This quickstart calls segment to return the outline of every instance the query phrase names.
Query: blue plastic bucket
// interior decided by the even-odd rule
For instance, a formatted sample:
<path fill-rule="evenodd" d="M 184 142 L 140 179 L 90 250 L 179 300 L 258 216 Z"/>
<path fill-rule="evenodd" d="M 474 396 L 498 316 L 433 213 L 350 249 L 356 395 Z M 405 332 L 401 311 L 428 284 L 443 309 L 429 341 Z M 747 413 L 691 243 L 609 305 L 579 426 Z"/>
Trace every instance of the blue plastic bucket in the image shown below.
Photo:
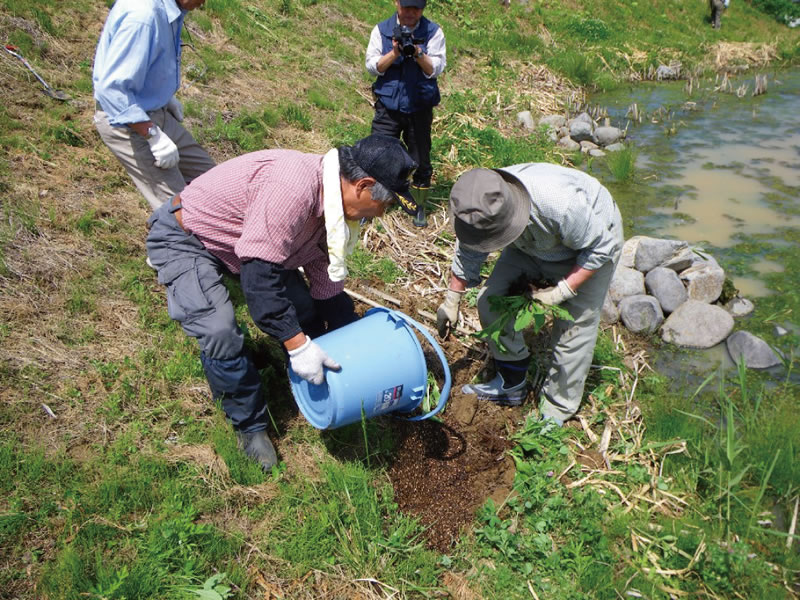
<path fill-rule="evenodd" d="M 373 308 L 368 311 L 362 319 L 313 340 L 343 367 L 339 371 L 325 370 L 326 380 L 322 385 L 314 385 L 296 375 L 290 367 L 289 374 L 292 391 L 302 413 L 313 426 L 319 429 L 335 429 L 361 420 L 363 408 L 366 419 L 393 412 L 411 412 L 421 404 L 427 388 L 427 367 L 422 348 L 412 327 L 421 333 L 430 343 L 442 364 L 445 380 L 437 407 L 429 413 L 408 418 L 417 421 L 436 415 L 444 406 L 450 393 L 451 377 L 448 363 L 438 343 L 421 325 L 403 313 L 383 308 Z"/>

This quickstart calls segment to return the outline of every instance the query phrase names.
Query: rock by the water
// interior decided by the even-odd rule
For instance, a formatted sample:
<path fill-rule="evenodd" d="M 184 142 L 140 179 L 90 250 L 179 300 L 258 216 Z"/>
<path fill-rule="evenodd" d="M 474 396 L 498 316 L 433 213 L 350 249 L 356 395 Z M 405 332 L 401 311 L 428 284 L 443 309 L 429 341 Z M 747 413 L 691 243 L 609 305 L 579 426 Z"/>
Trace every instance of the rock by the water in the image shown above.
<path fill-rule="evenodd" d="M 680 273 L 680 278 L 686 282 L 687 293 L 691 299 L 697 300 L 702 302 L 711 303 L 715 302 L 721 294 L 725 279 L 724 270 L 720 267 L 707 262 L 705 263 L 697 263 Z"/>
<path fill-rule="evenodd" d="M 660 266 L 668 268 L 679 273 L 694 264 L 694 259 L 695 255 L 691 248 L 686 247 L 677 251 L 678 252 L 661 264 Z"/>
<path fill-rule="evenodd" d="M 606 154 L 603 150 L 599 149 L 589 149 L 588 152 L 589 156 L 596 157 L 602 157 L 606 155 Z"/>
<path fill-rule="evenodd" d="M 620 151 L 625 149 L 625 145 L 621 143 L 617 142 L 606 146 L 605 150 L 609 152 L 615 152 Z"/>
<path fill-rule="evenodd" d="M 572 139 L 578 142 L 586 141 L 587 140 L 591 141 L 593 138 L 592 125 L 582 120 L 575 119 L 571 122 L 569 132 Z"/>
<path fill-rule="evenodd" d="M 646 295 L 636 295 L 624 298 L 619 304 L 620 317 L 625 326 L 632 332 L 641 333 L 653 333 L 664 320 L 664 316 L 658 301 L 656 298 Z"/>
<path fill-rule="evenodd" d="M 645 294 L 644 276 L 637 270 L 622 266 L 618 266 L 615 271 L 610 284 L 608 294 L 613 302 L 618 303 L 625 297 Z"/>
<path fill-rule="evenodd" d="M 579 151 L 581 147 L 579 143 L 573 140 L 567 135 L 561 138 L 558 143 L 558 146 L 563 148 L 571 152 Z"/>
<path fill-rule="evenodd" d="M 546 115 L 540 119 L 538 124 L 539 126 L 546 125 L 552 129 L 557 131 L 566 124 L 566 118 L 562 115 Z"/>
<path fill-rule="evenodd" d="M 602 307 L 600 317 L 601 323 L 608 324 L 613 324 L 619 321 L 620 317 L 618 308 L 607 293 Z"/>
<path fill-rule="evenodd" d="M 517 124 L 528 130 L 533 130 L 535 126 L 533 117 L 530 111 L 527 110 L 517 113 Z"/>
<path fill-rule="evenodd" d="M 645 273 L 649 271 L 674 257 L 679 252 L 688 247 L 687 242 L 654 238 L 650 237 L 642 236 L 639 242 L 635 258 L 635 268 L 640 271 Z"/>
<path fill-rule="evenodd" d="M 753 312 L 754 306 L 750 300 L 740 297 L 735 297 L 728 302 L 724 307 L 735 317 L 743 317 Z"/>
<path fill-rule="evenodd" d="M 690 298 L 675 310 L 666 320 L 661 328 L 661 335 L 664 340 L 682 347 L 697 348 L 709 348 L 725 340 L 733 329 L 734 323 L 733 318 L 727 311 L 722 308 L 696 300 Z"/>
<path fill-rule="evenodd" d="M 616 127 L 608 126 L 602 126 L 595 129 L 595 141 L 602 146 L 607 146 L 618 142 L 623 137 L 623 131 Z"/>
<path fill-rule="evenodd" d="M 580 121 L 584 122 L 588 124 L 593 128 L 594 128 L 595 123 L 591 116 L 585 111 L 575 117 L 572 121 Z"/>
<path fill-rule="evenodd" d="M 635 268 L 635 257 L 639 242 L 643 236 L 633 236 L 624 242 L 620 258 L 619 265 L 630 268 Z"/>
<path fill-rule="evenodd" d="M 687 300 L 688 296 L 686 289 L 675 271 L 664 267 L 656 267 L 647 273 L 645 277 L 645 285 L 647 292 L 658 300 L 664 313 L 667 314 L 671 313 Z"/>
<path fill-rule="evenodd" d="M 676 79 L 680 77 L 680 66 L 674 66 L 660 65 L 656 70 L 656 80 Z"/>
<path fill-rule="evenodd" d="M 782 336 L 788 335 L 789 331 L 785 328 L 781 326 L 777 325 L 774 328 L 774 335 L 778 337 L 784 337 Z"/>
<path fill-rule="evenodd" d="M 764 369 L 776 366 L 782 363 L 780 358 L 772 348 L 762 339 L 746 331 L 736 331 L 727 338 L 726 343 L 727 349 L 733 361 L 738 363 L 740 359 L 744 360 L 745 364 L 748 368 L 759 369 Z"/>
<path fill-rule="evenodd" d="M 704 250 L 704 249 L 696 247 L 691 248 L 693 254 L 692 261 L 692 266 L 699 265 L 711 265 L 716 267 L 721 268 L 719 264 L 715 258 Z"/>

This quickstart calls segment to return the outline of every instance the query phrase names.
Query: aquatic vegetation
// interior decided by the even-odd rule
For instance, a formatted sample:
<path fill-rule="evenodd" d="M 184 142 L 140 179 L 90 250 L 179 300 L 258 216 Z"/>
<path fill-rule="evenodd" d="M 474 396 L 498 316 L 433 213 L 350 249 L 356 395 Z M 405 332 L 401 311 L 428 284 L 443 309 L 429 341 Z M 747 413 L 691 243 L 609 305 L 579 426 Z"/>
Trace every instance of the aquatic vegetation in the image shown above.
<path fill-rule="evenodd" d="M 606 163 L 610 171 L 617 181 L 624 182 L 629 181 L 634 178 L 636 161 L 636 150 L 631 146 L 627 146 L 622 150 L 606 154 Z"/>

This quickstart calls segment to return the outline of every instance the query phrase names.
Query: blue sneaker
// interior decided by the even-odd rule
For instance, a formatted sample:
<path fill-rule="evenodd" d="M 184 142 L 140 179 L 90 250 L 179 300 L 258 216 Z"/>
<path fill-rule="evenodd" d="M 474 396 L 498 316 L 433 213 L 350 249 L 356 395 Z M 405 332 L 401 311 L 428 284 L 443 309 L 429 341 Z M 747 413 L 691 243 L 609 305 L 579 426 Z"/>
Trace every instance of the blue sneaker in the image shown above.
<path fill-rule="evenodd" d="M 468 384 L 462 387 L 462 393 L 467 394 L 476 394 L 480 400 L 487 400 L 501 406 L 520 406 L 525 400 L 529 390 L 527 382 L 524 378 L 521 383 L 511 387 L 505 387 L 505 383 L 501 375 L 497 374 L 493 379 L 488 382 L 481 384 Z"/>

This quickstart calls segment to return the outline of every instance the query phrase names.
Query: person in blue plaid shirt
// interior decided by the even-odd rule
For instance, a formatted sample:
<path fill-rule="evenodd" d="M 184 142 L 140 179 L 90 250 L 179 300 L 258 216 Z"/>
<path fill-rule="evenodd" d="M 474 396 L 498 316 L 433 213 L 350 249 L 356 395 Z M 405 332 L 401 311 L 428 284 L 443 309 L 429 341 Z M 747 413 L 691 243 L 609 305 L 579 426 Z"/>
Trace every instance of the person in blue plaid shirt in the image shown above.
<path fill-rule="evenodd" d="M 547 163 L 526 163 L 495 170 L 473 169 L 460 176 L 451 190 L 450 203 L 457 240 L 448 291 L 437 312 L 437 326 L 442 337 L 458 320 L 460 303 L 465 290 L 480 284 L 480 269 L 491 252 L 503 250 L 478 297 L 478 307 L 481 324 L 485 327 L 499 318 L 488 302 L 488 297 L 509 295 L 518 280 L 556 282 L 552 287 L 536 290 L 531 297 L 547 305 L 562 305 L 575 321 L 555 320 L 551 337 L 552 359 L 541 389 L 540 417 L 560 426 L 578 412 L 597 337 L 601 309 L 624 242 L 621 215 L 610 193 L 594 178 L 581 171 Z M 530 361 L 530 352 L 521 333 L 514 331 L 512 320 L 500 338 L 504 351 L 490 340 L 489 344 L 498 373 L 489 383 L 465 385 L 463 392 L 477 394 L 479 398 L 507 406 L 520 406 L 530 391 L 526 376 Z"/>

